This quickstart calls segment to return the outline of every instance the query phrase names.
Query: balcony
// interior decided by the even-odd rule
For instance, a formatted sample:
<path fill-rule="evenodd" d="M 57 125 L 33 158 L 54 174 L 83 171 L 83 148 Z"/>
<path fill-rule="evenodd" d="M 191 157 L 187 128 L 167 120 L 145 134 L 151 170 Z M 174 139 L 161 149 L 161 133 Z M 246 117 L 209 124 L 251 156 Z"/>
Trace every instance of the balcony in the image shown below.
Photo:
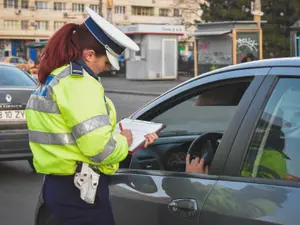
<path fill-rule="evenodd" d="M 54 19 L 58 21 L 63 21 L 70 22 L 79 21 L 83 22 L 85 17 L 86 17 L 86 14 L 81 12 L 73 12 L 69 10 L 66 12 L 62 11 L 44 10 L 37 10 L 33 11 L 29 9 L 20 9 L 20 11 L 16 11 L 16 9 L 6 9 L 0 8 L 1 13 L 0 20 L 2 19 L 9 20 L 52 20 Z"/>
<path fill-rule="evenodd" d="M 177 17 L 169 17 L 153 16 L 149 16 L 131 15 L 132 16 L 120 15 L 116 14 L 113 19 L 115 23 L 122 24 L 130 24 L 128 23 L 135 24 L 179 24 L 180 20 L 179 21 Z"/>
<path fill-rule="evenodd" d="M 14 29 L 0 28 L 0 30 L 1 38 L 10 39 L 48 39 L 54 32 L 54 30 L 30 30 Z"/>
<path fill-rule="evenodd" d="M 175 8 L 174 0 L 142 0 L 144 1 L 138 0 L 117 0 L 115 3 L 115 5 L 124 5 L 137 6 L 154 7 L 165 6 L 172 7 L 174 5 Z"/>

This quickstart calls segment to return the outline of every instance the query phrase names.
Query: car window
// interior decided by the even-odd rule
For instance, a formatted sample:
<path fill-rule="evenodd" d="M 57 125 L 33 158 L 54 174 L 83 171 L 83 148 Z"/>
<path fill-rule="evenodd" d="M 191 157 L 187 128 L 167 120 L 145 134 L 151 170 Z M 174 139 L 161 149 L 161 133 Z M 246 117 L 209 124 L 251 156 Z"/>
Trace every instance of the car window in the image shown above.
<path fill-rule="evenodd" d="M 11 58 L 10 61 L 10 63 L 17 63 L 17 58 Z"/>
<path fill-rule="evenodd" d="M 20 69 L 15 67 L 5 66 L 0 66 L 0 86 L 36 86 L 36 84 L 33 79 L 30 78 L 25 72 Z"/>
<path fill-rule="evenodd" d="M 220 84 L 212 88 L 198 91 L 187 99 L 175 105 L 152 120 L 154 122 L 164 123 L 167 127 L 160 133 L 160 136 L 188 135 L 205 133 L 206 132 L 223 132 L 226 130 L 229 123 L 236 110 L 238 104 L 250 83 L 250 80 L 245 81 L 236 81 L 232 83 Z"/>
<path fill-rule="evenodd" d="M 22 58 L 17 58 L 17 63 L 20 64 L 26 64 L 27 62 Z"/>
<path fill-rule="evenodd" d="M 287 180 L 300 180 L 300 147 L 300 91 L 300 79 L 296 78 L 281 78 L 275 87 L 265 107 L 253 136 L 241 173 L 242 176 Z"/>

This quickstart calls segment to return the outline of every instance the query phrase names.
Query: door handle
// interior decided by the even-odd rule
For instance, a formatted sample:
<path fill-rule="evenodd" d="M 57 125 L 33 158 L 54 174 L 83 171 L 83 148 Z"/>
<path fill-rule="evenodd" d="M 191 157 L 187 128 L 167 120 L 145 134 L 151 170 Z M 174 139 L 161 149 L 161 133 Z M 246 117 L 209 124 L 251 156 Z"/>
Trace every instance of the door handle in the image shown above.
<path fill-rule="evenodd" d="M 194 199 L 176 199 L 172 201 L 168 204 L 168 206 L 169 210 L 174 214 L 180 217 L 187 219 L 192 219 L 196 214 L 198 210 L 198 208 L 197 201 Z"/>

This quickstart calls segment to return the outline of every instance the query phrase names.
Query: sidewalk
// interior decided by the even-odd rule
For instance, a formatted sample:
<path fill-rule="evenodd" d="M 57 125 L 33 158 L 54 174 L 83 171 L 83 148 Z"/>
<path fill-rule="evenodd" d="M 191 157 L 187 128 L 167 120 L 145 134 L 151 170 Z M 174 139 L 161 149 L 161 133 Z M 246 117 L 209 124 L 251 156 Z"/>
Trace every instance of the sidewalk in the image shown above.
<path fill-rule="evenodd" d="M 176 80 L 138 80 L 127 80 L 125 76 L 124 76 L 118 75 L 120 76 L 107 76 L 101 77 L 102 83 L 104 87 L 105 91 L 105 92 L 110 93 L 131 94 L 140 95 L 159 96 L 161 94 L 170 89 L 191 78 L 192 77 L 185 77 L 181 76 Z"/>

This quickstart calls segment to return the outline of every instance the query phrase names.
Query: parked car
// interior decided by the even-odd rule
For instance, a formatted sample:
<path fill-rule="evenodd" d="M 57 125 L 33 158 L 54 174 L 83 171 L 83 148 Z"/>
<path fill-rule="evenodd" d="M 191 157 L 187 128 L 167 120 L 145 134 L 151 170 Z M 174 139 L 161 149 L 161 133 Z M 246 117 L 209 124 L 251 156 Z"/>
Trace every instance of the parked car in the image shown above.
<path fill-rule="evenodd" d="M 300 63 L 300 58 L 286 58 L 257 61 L 231 66 L 213 71 L 189 80 L 163 94 L 132 114 L 130 118 L 163 123 L 168 126 L 161 132 L 157 141 L 146 149 L 142 149 L 122 162 L 120 168 L 116 174 L 110 177 L 110 194 L 116 225 L 167 225 L 199 225 L 212 224 L 216 225 L 243 224 L 261 225 L 266 224 L 278 224 L 293 225 L 299 222 L 300 180 Z M 189 150 L 193 157 L 208 154 L 213 156 L 212 161 L 208 160 L 209 174 L 185 173 L 186 154 Z M 42 195 L 40 196 L 36 213 L 35 225 L 50 225 L 52 216 L 43 203 Z"/>
<path fill-rule="evenodd" d="M 34 68 L 35 70 L 35 64 L 32 62 L 28 62 L 24 59 L 20 57 L 11 56 L 9 57 L 4 57 L 0 59 L 0 62 L 9 63 L 14 65 L 26 71 L 27 72 L 31 72 Z"/>
<path fill-rule="evenodd" d="M 28 134 L 24 110 L 28 100 L 36 85 L 36 83 L 29 74 L 17 67 L 11 64 L 0 63 L 0 161 L 15 160 L 28 160 L 32 167 L 32 154 L 29 147 L 28 138 Z"/>

